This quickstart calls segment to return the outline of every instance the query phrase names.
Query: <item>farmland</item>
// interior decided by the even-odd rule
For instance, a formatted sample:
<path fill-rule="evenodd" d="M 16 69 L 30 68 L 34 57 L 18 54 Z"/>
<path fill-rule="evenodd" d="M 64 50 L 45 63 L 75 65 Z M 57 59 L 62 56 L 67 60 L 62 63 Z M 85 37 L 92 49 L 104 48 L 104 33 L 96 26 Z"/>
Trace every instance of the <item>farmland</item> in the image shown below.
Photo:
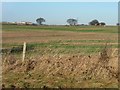
<path fill-rule="evenodd" d="M 3 84 L 7 87 L 12 87 L 13 85 L 16 87 L 30 87 L 39 88 L 43 87 L 56 88 L 92 88 L 96 87 L 107 88 L 105 87 L 113 88 L 117 88 L 118 86 L 118 73 L 117 75 L 118 69 L 118 27 L 116 26 L 105 26 L 107 27 L 101 26 L 37 26 L 17 25 L 3 25 L 2 28 L 2 48 L 7 48 L 18 47 L 24 44 L 22 42 L 26 42 L 29 49 L 26 53 L 25 62 L 21 62 L 22 58 L 22 50 L 21 52 L 17 52 L 9 53 L 10 52 L 3 53 L 2 57 L 3 65 Z"/>

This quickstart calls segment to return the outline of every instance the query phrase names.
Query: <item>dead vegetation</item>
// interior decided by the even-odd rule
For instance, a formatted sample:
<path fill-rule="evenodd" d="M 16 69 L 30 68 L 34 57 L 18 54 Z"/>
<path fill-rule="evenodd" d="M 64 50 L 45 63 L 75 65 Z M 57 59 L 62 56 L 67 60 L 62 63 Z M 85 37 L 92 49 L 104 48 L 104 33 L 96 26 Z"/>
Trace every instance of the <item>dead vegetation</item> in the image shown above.
<path fill-rule="evenodd" d="M 18 79 L 19 80 L 15 81 L 14 85 L 20 87 L 26 87 L 26 85 L 22 84 L 22 86 L 19 85 L 20 81 L 27 84 L 28 86 L 33 87 L 44 87 L 45 84 L 48 87 L 60 87 L 58 86 L 65 88 L 65 87 L 69 88 L 72 87 L 79 88 L 83 88 L 90 87 L 88 88 L 99 87 L 118 87 L 116 86 L 118 83 L 118 55 L 112 53 L 114 50 L 107 47 L 107 43 L 104 48 L 100 51 L 100 54 L 96 55 L 83 55 L 79 54 L 73 55 L 48 55 L 38 56 L 36 57 L 32 56 L 28 58 L 26 58 L 24 63 L 21 62 L 20 58 L 15 58 L 17 57 L 11 54 L 10 54 L 6 56 L 3 56 L 3 82 L 8 88 L 9 86 L 9 82 L 5 82 L 8 80 L 14 80 L 14 77 L 11 77 L 11 79 L 7 78 L 8 74 L 14 73 L 16 75 L 20 72 L 24 75 L 22 76 L 20 75 L 16 76 Z M 38 83 L 38 85 L 34 85 L 36 81 Z M 117 48 L 116 51 L 114 52 L 117 52 Z M 85 85 L 82 84 L 86 83 L 85 84 Z"/>

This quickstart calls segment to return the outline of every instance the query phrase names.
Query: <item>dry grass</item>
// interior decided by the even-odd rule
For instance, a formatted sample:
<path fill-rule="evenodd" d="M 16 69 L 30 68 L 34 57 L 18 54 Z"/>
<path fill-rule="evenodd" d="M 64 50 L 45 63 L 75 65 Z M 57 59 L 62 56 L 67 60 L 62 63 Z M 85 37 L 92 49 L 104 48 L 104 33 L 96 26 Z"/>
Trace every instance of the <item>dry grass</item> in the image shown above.
<path fill-rule="evenodd" d="M 80 55 L 73 55 L 69 56 L 63 55 L 56 55 L 52 56 L 50 55 L 46 55 L 34 57 L 35 56 L 29 57 L 27 57 L 25 62 L 23 63 L 21 63 L 20 59 L 15 57 L 14 55 L 10 55 L 3 57 L 3 85 L 4 83 L 6 87 L 10 87 L 11 84 L 17 87 L 35 87 L 39 88 L 44 86 L 44 85 L 51 88 L 52 87 L 56 88 L 57 87 L 61 87 L 65 88 L 65 87 L 69 88 L 73 87 L 74 88 L 90 88 L 99 87 L 103 88 L 107 87 L 111 88 L 113 87 L 117 87 L 118 81 L 118 64 L 117 66 L 118 59 L 116 53 L 113 57 L 109 52 L 109 50 L 111 51 L 112 49 L 109 49 L 106 47 L 101 50 L 100 54 L 95 56 L 95 55 L 90 56 Z M 14 74 L 14 77 L 9 77 L 7 76 L 12 76 L 10 75 Z M 21 76 L 20 74 L 21 72 Z"/>

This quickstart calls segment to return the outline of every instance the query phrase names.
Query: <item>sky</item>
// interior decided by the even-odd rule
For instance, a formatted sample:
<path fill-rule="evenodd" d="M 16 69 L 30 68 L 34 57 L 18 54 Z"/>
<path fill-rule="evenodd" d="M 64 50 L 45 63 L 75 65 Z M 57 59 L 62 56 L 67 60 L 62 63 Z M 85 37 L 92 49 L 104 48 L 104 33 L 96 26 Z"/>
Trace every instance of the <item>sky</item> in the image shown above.
<path fill-rule="evenodd" d="M 27 21 L 33 22 L 35 23 L 37 18 L 41 17 L 45 19 L 46 20 L 45 24 L 53 25 L 57 24 L 58 25 L 62 25 L 67 24 L 66 20 L 70 18 L 74 18 L 77 19 L 79 24 L 88 24 L 91 20 L 96 19 L 101 22 L 104 22 L 109 25 L 116 25 L 116 24 L 118 21 L 118 3 L 116 2 L 3 2 L 2 5 L 2 21 L 14 22 Z"/>
<path fill-rule="evenodd" d="M 119 2 L 119 0 L 0 0 L 3 2 Z"/>

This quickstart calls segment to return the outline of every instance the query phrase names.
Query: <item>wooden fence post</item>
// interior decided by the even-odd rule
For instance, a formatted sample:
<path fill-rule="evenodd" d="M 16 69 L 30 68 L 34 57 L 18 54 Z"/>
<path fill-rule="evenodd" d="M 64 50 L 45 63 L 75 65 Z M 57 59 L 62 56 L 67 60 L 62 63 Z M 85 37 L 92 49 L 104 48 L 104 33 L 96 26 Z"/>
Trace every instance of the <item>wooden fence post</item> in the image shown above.
<path fill-rule="evenodd" d="M 23 47 L 23 53 L 22 62 L 24 62 L 26 50 L 26 42 L 24 42 Z"/>
<path fill-rule="evenodd" d="M 114 55 L 117 50 L 117 48 L 115 48 L 111 55 L 111 56 L 115 56 Z"/>

